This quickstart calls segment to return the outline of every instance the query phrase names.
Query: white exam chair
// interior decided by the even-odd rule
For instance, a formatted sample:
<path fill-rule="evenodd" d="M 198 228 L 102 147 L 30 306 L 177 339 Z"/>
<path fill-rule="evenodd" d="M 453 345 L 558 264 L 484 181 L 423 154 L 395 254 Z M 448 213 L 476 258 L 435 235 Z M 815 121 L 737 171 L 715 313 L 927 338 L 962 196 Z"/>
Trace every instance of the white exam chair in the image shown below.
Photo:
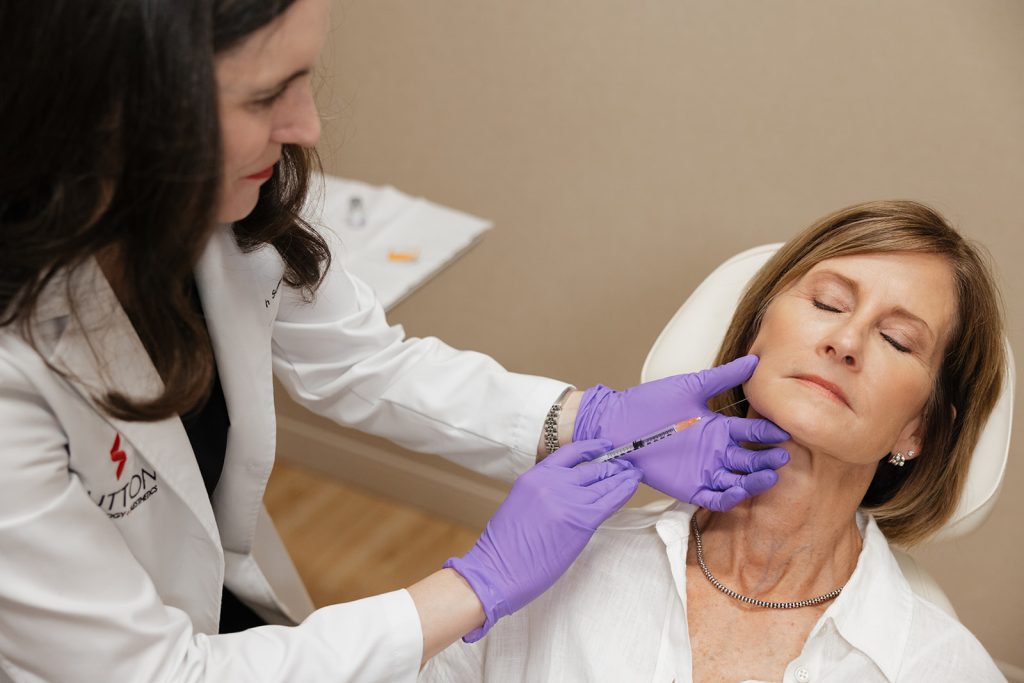
<path fill-rule="evenodd" d="M 708 276 L 684 303 L 664 328 L 648 354 L 640 376 L 644 382 L 676 374 L 696 371 L 712 365 L 734 311 L 749 281 L 782 244 L 776 243 L 749 249 L 727 260 Z M 928 542 L 950 539 L 965 535 L 976 529 L 989 514 L 999 493 L 1007 459 L 1012 422 L 1015 369 L 1012 351 L 1006 342 L 1007 374 L 1000 397 L 981 435 L 971 463 L 964 491 L 954 515 Z M 953 607 L 937 583 L 907 553 L 894 549 L 895 556 L 914 591 L 956 617 Z"/>

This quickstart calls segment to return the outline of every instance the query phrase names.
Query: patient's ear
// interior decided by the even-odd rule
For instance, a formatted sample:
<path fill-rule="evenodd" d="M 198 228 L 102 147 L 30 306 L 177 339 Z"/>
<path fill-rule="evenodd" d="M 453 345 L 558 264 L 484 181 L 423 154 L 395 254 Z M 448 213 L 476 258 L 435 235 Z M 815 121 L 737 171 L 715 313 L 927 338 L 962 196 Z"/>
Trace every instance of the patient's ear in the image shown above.
<path fill-rule="evenodd" d="M 911 460 L 920 456 L 922 448 L 922 433 L 924 429 L 924 421 L 922 416 L 917 416 L 906 425 L 898 437 L 891 450 L 892 453 L 903 453 L 906 460 Z"/>
<path fill-rule="evenodd" d="M 915 418 L 906 426 L 897 439 L 891 451 L 893 453 L 899 452 L 904 454 L 905 459 L 909 461 L 920 456 L 922 451 L 924 423 L 923 417 L 919 415 Z M 949 404 L 950 420 L 951 424 L 955 422 L 957 414 L 956 406 Z"/>

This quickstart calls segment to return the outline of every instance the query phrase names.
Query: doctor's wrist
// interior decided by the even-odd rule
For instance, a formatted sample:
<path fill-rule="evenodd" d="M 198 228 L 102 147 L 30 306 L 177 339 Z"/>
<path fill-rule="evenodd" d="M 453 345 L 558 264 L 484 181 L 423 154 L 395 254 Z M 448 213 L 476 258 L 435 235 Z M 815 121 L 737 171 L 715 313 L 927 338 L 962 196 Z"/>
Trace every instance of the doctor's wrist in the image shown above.
<path fill-rule="evenodd" d="M 558 438 L 559 446 L 563 446 L 573 441 L 573 437 L 575 426 L 575 422 L 578 415 L 584 391 L 578 390 L 572 390 L 567 396 L 565 400 L 559 416 L 558 427 Z"/>
<path fill-rule="evenodd" d="M 423 647 L 421 665 L 464 635 L 482 630 L 487 617 L 482 602 L 472 586 L 459 572 L 452 568 L 443 568 L 407 588 L 419 615 L 423 636 Z"/>
<path fill-rule="evenodd" d="M 577 390 L 572 387 L 567 387 L 554 403 L 546 416 L 538 444 L 536 460 L 538 463 L 550 454 L 562 446 L 572 442 L 575 422 L 583 392 Z"/>

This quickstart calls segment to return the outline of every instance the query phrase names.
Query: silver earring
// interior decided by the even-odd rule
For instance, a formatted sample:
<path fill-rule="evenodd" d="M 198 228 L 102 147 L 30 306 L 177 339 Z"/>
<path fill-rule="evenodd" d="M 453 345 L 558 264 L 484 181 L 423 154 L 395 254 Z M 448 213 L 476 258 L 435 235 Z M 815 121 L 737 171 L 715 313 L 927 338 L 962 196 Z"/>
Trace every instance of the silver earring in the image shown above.
<path fill-rule="evenodd" d="M 888 461 L 890 465 L 891 464 L 898 467 L 903 467 L 906 461 L 906 457 L 900 452 L 898 452 L 892 455 Z M 912 450 L 910 453 L 913 454 Z"/>

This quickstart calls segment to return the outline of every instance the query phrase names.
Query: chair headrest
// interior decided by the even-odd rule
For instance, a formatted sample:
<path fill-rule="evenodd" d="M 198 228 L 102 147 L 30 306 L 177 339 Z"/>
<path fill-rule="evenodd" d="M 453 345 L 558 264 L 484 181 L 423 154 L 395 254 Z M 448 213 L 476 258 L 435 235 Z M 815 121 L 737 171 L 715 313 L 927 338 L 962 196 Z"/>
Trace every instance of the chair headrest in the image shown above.
<path fill-rule="evenodd" d="M 648 354 L 640 378 L 645 382 L 675 374 L 696 371 L 712 365 L 736 307 L 748 283 L 782 244 L 774 243 L 749 249 L 729 259 L 712 272 L 682 305 L 664 328 Z M 1008 456 L 1013 410 L 1015 367 L 1012 351 L 1006 340 L 1007 374 L 998 401 L 983 430 L 973 456 L 963 494 L 954 515 L 929 542 L 962 536 L 976 529 L 990 512 L 999 493 Z"/>

